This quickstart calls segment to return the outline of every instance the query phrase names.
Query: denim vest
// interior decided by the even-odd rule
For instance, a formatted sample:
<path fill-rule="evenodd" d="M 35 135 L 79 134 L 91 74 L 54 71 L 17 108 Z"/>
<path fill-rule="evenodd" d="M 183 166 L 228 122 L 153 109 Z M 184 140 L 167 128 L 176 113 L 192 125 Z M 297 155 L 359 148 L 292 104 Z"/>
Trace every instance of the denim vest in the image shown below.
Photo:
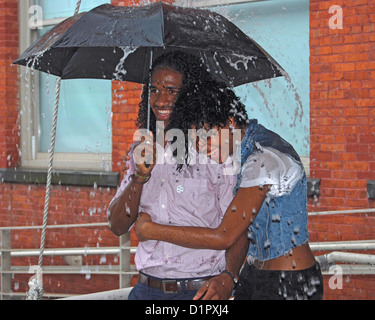
<path fill-rule="evenodd" d="M 299 246 L 308 241 L 307 216 L 307 186 L 304 172 L 300 179 L 295 185 L 290 192 L 279 196 L 273 196 L 269 192 L 259 212 L 249 228 L 249 235 L 250 243 L 248 255 L 260 261 L 264 261 L 276 258 L 288 252 L 295 247 Z M 258 124 L 257 120 L 253 119 L 249 122 L 247 131 L 241 143 L 241 168 L 249 156 L 261 147 L 271 147 L 291 157 L 303 168 L 302 163 L 298 155 L 291 145 L 275 133 Z M 237 184 L 234 190 L 234 194 L 236 194 L 241 182 L 242 177 L 241 170 L 237 177 Z"/>

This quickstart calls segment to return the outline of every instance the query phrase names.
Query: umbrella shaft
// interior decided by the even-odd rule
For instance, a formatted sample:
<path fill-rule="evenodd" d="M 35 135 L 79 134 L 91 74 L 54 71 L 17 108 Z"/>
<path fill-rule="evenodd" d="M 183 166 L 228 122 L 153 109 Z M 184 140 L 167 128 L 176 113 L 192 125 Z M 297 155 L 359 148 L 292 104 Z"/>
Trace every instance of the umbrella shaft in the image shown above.
<path fill-rule="evenodd" d="M 150 117 L 151 107 L 150 102 L 151 84 L 151 73 L 153 57 L 153 50 L 151 47 L 150 56 L 149 72 L 149 76 L 148 93 L 148 103 L 147 120 L 147 129 L 150 130 Z"/>

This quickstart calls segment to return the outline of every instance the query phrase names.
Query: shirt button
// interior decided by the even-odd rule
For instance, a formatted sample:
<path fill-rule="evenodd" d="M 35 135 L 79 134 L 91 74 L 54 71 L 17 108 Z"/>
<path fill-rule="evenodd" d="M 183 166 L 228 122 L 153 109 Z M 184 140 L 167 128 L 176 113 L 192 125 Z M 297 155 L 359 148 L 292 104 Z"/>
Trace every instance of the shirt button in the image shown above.
<path fill-rule="evenodd" d="M 164 203 L 163 205 L 162 203 L 161 208 L 165 209 L 166 205 Z"/>
<path fill-rule="evenodd" d="M 177 193 L 181 194 L 184 190 L 184 187 L 182 185 L 178 185 L 176 189 Z"/>

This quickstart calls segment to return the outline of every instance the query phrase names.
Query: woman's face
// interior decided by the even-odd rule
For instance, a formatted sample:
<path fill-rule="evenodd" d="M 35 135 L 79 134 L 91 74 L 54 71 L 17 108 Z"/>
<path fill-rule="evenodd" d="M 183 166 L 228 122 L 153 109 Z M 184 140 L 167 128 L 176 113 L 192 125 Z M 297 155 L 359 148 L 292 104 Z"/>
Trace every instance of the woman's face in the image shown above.
<path fill-rule="evenodd" d="M 213 160 L 219 163 L 224 163 L 229 156 L 233 154 L 233 137 L 231 133 L 232 131 L 231 125 L 229 124 L 222 128 L 215 127 L 209 130 L 209 128 L 207 127 L 203 129 L 193 130 L 191 138 L 196 141 L 196 149 L 198 153 L 202 153 L 206 155 Z M 192 129 L 196 129 L 193 126 Z"/>
<path fill-rule="evenodd" d="M 162 67 L 157 69 L 153 72 L 151 80 L 150 93 L 150 102 L 151 108 L 155 116 L 157 121 L 163 121 L 165 127 L 168 125 L 169 119 L 173 108 L 178 96 L 180 90 L 182 86 L 183 75 L 179 72 L 175 70 L 168 67 Z"/>

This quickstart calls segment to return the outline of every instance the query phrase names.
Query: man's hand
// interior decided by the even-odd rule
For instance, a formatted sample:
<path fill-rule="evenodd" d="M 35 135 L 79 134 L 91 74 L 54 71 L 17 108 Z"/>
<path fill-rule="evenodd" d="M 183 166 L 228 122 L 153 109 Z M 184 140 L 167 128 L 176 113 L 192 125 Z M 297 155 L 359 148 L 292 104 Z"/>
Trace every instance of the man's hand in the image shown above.
<path fill-rule="evenodd" d="M 140 212 L 137 220 L 135 223 L 134 228 L 136 235 L 139 241 L 144 241 L 149 240 L 144 234 L 144 227 L 147 222 L 152 222 L 152 220 L 149 214 L 142 212 Z"/>
<path fill-rule="evenodd" d="M 152 134 L 148 135 L 142 135 L 141 139 L 138 144 L 134 147 L 133 151 L 133 155 L 134 161 L 136 165 L 136 173 L 140 176 L 145 177 L 149 176 L 156 163 L 157 158 L 156 155 L 156 145 L 153 139 Z"/>
<path fill-rule="evenodd" d="M 126 176 L 128 172 L 129 168 L 130 167 L 128 162 L 130 161 L 130 156 L 129 154 L 131 150 L 130 146 L 126 151 L 125 154 L 122 158 L 123 164 L 121 169 L 122 171 L 123 176 Z"/>
<path fill-rule="evenodd" d="M 204 284 L 197 292 L 193 300 L 228 300 L 231 296 L 234 286 L 233 281 L 229 275 L 224 273 L 207 280 Z"/>

